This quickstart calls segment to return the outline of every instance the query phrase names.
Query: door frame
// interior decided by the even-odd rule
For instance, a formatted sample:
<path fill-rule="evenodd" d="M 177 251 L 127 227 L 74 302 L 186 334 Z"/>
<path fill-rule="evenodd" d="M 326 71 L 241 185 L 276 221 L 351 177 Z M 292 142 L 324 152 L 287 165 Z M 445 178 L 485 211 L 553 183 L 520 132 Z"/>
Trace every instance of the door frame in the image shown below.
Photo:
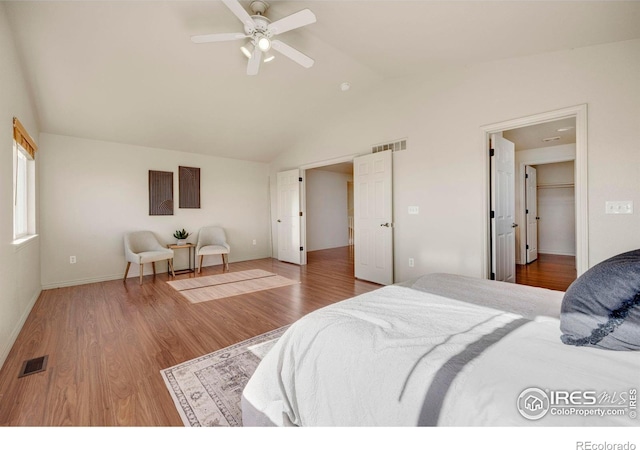
<path fill-rule="evenodd" d="M 576 151 L 574 163 L 575 177 L 576 256 L 576 268 L 578 277 L 589 268 L 588 241 L 588 192 L 587 175 L 588 171 L 587 148 L 587 103 L 571 107 L 483 126 L 481 128 L 481 133 L 484 168 L 484 193 L 482 201 L 483 208 L 482 213 L 482 277 L 490 279 L 492 254 L 491 245 L 490 211 L 490 195 L 492 187 L 490 177 L 490 135 L 513 129 L 574 117 L 576 122 Z"/>
<path fill-rule="evenodd" d="M 516 213 L 516 217 L 523 217 L 524 229 L 524 239 L 521 237 L 517 251 L 516 260 L 528 264 L 538 259 L 539 241 L 539 233 L 538 224 L 539 216 L 537 196 L 537 168 L 530 164 L 524 164 L 525 177 L 519 179 L 524 188 L 524 197 L 520 197 L 520 208 Z M 533 215 L 535 222 L 535 259 L 530 260 L 529 249 L 530 251 L 530 233 L 530 224 L 533 222 L 530 220 Z M 531 174 L 535 174 L 535 185 L 533 186 L 534 196 L 534 201 L 530 203 L 530 192 Z M 536 213 L 531 215 L 532 208 Z M 532 207 L 531 203 L 535 204 Z M 522 188 L 519 193 L 522 192 Z"/>
<path fill-rule="evenodd" d="M 307 233 L 306 226 L 307 228 L 306 193 L 306 170 L 315 169 L 346 162 L 353 162 L 354 158 L 365 154 L 360 153 L 358 154 L 353 154 L 326 160 L 306 164 L 299 167 L 302 179 L 301 186 L 301 203 L 300 203 L 302 215 L 301 224 L 301 245 L 304 249 L 301 253 L 301 265 L 307 265 Z"/>

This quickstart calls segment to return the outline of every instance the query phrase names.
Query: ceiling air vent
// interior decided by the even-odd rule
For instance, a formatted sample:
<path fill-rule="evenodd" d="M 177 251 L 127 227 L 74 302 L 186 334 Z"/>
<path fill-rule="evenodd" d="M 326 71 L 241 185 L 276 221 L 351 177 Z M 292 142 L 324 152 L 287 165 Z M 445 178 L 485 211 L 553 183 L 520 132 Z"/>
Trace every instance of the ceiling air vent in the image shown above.
<path fill-rule="evenodd" d="M 389 150 L 394 152 L 408 149 L 407 148 L 407 139 L 404 139 L 396 141 L 379 144 L 374 145 L 372 148 L 372 153 L 375 153 L 385 151 L 389 151 Z"/>

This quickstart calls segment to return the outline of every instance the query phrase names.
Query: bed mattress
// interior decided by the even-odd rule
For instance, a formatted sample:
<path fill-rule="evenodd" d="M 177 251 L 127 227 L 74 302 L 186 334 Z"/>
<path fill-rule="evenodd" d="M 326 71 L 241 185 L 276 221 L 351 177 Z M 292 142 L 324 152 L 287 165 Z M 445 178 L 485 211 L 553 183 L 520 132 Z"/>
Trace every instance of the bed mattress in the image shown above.
<path fill-rule="evenodd" d="M 568 346 L 560 341 L 559 314 L 563 292 L 445 274 L 431 274 L 401 285 L 388 286 L 317 310 L 293 324 L 264 358 L 244 390 L 242 398 L 244 426 L 556 426 L 638 425 L 630 398 L 637 388 L 640 362 L 635 352 L 616 352 Z M 572 404 L 557 404 L 557 396 L 564 397 L 571 394 Z M 583 404 L 598 396 L 609 400 L 601 404 Z M 588 407 L 595 411 L 597 405 L 607 416 L 586 412 Z"/>

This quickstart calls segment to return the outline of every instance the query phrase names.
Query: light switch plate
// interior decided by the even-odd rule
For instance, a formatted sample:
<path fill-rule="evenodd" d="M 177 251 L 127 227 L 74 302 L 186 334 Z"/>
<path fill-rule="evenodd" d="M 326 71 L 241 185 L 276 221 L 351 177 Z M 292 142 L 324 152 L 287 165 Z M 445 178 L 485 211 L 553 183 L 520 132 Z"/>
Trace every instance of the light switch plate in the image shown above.
<path fill-rule="evenodd" d="M 633 214 L 633 201 L 607 201 L 605 206 L 606 214 Z"/>

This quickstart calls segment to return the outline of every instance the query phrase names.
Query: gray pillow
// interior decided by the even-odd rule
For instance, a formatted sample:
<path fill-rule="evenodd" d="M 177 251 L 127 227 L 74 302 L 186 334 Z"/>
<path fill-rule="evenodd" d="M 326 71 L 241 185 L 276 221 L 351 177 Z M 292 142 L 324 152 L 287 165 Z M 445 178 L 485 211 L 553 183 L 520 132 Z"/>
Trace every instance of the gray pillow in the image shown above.
<path fill-rule="evenodd" d="M 640 250 L 633 250 L 610 258 L 589 269 L 569 286 L 564 296 L 561 308 L 560 327 L 563 334 L 560 339 L 567 345 L 588 346 L 612 350 L 640 350 Z"/>

